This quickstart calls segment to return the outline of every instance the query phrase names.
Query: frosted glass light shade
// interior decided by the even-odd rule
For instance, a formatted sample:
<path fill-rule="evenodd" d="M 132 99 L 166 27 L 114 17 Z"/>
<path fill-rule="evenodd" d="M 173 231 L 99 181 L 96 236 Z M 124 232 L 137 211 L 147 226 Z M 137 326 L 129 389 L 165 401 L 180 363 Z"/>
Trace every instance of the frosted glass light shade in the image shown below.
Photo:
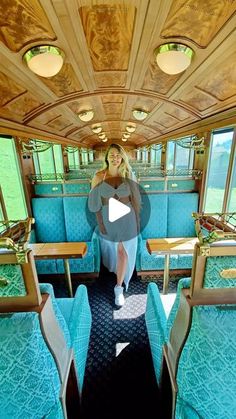
<path fill-rule="evenodd" d="M 156 56 L 156 61 L 160 69 L 167 74 L 172 75 L 178 74 L 182 72 L 188 68 L 190 64 L 194 53 L 192 49 L 182 44 L 172 43 L 169 44 L 165 44 L 158 47 L 154 52 Z"/>
<path fill-rule="evenodd" d="M 82 111 L 78 113 L 79 118 L 84 122 L 87 122 L 93 119 L 94 115 L 94 111 L 92 110 L 84 110 L 86 111 Z"/>
<path fill-rule="evenodd" d="M 136 129 L 136 126 L 132 125 L 127 125 L 126 127 L 126 131 L 129 133 L 133 133 Z"/>
<path fill-rule="evenodd" d="M 24 54 L 23 59 L 26 63 L 30 70 L 36 74 L 42 77 L 52 77 L 56 75 L 61 70 L 65 56 L 62 50 L 57 47 L 49 45 L 45 45 L 43 46 L 38 46 L 34 47 L 29 50 Z"/>
<path fill-rule="evenodd" d="M 140 120 L 140 121 L 145 119 L 148 115 L 148 112 L 144 111 L 140 109 L 134 109 L 133 111 L 133 115 L 135 119 Z"/>
<path fill-rule="evenodd" d="M 92 131 L 97 134 L 101 133 L 102 131 L 102 127 L 100 126 L 94 126 L 93 128 L 92 126 Z"/>

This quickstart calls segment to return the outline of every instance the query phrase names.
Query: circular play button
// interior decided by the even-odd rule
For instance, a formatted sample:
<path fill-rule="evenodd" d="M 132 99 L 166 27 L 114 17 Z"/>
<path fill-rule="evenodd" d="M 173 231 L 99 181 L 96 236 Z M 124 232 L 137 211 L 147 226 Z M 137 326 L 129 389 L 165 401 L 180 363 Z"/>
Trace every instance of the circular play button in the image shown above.
<path fill-rule="evenodd" d="M 148 222 L 150 214 L 150 203 L 147 195 L 144 189 L 136 182 L 128 178 L 115 177 L 108 178 L 100 183 L 94 188 L 90 192 L 88 200 L 88 206 L 87 217 L 88 221 L 92 227 L 98 226 L 98 230 L 101 237 L 109 241 L 117 242 L 121 242 L 133 239 L 144 229 Z M 92 215 L 95 214 L 96 218 Z"/>

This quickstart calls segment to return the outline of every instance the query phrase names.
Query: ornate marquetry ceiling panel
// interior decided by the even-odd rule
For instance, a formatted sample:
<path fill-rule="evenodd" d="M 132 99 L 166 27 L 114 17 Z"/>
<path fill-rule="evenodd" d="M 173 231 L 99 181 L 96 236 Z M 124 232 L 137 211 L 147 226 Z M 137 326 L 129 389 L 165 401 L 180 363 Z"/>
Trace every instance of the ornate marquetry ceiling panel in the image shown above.
<path fill-rule="evenodd" d="M 132 133 L 127 143 L 132 146 L 153 143 L 196 131 L 219 121 L 222 126 L 226 123 L 235 124 L 236 96 L 236 1 L 229 0 L 114 0 L 6 0 L 0 3 L 0 133 L 17 133 L 22 135 L 57 141 L 74 145 L 92 146 L 101 142 L 97 134 L 93 134 L 92 127 L 99 123 L 110 141 L 120 141 L 128 123 L 136 123 L 136 131 Z M 56 76 L 49 78 L 38 77 L 27 68 L 22 59 L 24 53 L 32 46 L 48 44 L 60 47 L 65 52 L 65 60 L 61 70 Z M 184 72 L 173 76 L 163 73 L 155 62 L 154 49 L 165 42 L 179 42 L 191 47 L 195 53 L 190 67 Z M 94 110 L 94 118 L 89 122 L 81 122 L 77 113 L 90 109 Z M 149 113 L 144 121 L 135 120 L 132 113 L 133 109 L 142 109 Z"/>

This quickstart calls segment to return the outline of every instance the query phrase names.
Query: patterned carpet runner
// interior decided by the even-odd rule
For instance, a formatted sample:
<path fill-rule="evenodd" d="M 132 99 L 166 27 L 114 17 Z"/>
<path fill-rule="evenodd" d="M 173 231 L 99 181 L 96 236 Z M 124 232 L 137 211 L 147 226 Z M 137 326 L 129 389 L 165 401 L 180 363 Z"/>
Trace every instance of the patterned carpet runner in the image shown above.
<path fill-rule="evenodd" d="M 118 309 L 114 303 L 114 297 L 115 275 L 103 269 L 98 279 L 83 281 L 87 288 L 92 314 L 92 328 L 83 389 L 81 411 L 78 415 L 75 411 L 70 418 L 87 419 L 130 419 L 144 417 L 148 419 L 162 419 L 161 406 L 158 387 L 156 383 L 145 323 L 144 317 L 146 302 L 148 281 L 143 282 L 134 274 L 130 282 L 129 290 L 125 295 L 125 305 Z M 56 296 L 61 297 L 67 296 L 64 280 L 52 280 Z M 176 282 L 170 281 L 170 292 L 176 291 Z M 158 288 L 162 291 L 162 280 L 157 280 Z M 74 287 L 79 283 L 73 280 Z"/>

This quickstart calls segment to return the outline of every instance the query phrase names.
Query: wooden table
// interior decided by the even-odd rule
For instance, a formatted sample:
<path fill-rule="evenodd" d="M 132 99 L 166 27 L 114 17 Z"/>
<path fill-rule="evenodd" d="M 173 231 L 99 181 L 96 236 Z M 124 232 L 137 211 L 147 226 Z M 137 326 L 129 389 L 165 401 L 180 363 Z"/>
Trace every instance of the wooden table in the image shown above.
<path fill-rule="evenodd" d="M 163 288 L 163 294 L 168 294 L 169 275 L 169 271 L 170 255 L 175 254 L 193 254 L 195 244 L 198 242 L 198 237 L 192 238 L 170 238 L 152 239 L 148 239 L 146 243 L 147 249 L 150 254 L 155 255 L 165 255 L 164 277 Z"/>
<path fill-rule="evenodd" d="M 74 258 L 81 258 L 85 256 L 87 251 L 87 246 L 85 242 L 63 242 L 59 243 L 44 243 L 30 244 L 29 247 L 33 252 L 35 260 L 44 259 L 63 259 L 65 271 L 65 275 L 68 287 L 70 297 L 73 296 L 71 279 L 69 263 L 69 259 Z"/>

